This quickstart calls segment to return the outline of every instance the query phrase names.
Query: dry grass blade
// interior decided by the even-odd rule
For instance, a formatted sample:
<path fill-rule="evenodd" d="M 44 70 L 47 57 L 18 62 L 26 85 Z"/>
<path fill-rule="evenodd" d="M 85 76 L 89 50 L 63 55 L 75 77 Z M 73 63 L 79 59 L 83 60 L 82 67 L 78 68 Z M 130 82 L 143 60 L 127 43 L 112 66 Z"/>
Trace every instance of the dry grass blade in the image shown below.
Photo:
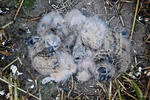
<path fill-rule="evenodd" d="M 124 90 L 122 91 L 127 94 L 129 96 L 135 100 L 139 100 Z"/>
<path fill-rule="evenodd" d="M 4 37 L 7 41 L 7 35 L 6 37 L 5 32 L 3 28 L 1 28 L 0 31 L 0 39 L 2 42 L 3 38 Z"/>
<path fill-rule="evenodd" d="M 18 87 L 17 88 L 18 90 L 29 95 L 30 96 L 34 97 L 35 99 L 39 100 L 41 99 L 36 96 L 30 93 L 29 93 L 26 91 Z M 1 78 L 0 77 L 0 81 L 4 82 L 8 84 L 12 87 L 16 87 L 12 84 L 9 84 L 9 82 Z"/>
<path fill-rule="evenodd" d="M 4 71 L 11 65 L 18 60 L 19 60 L 20 63 L 20 58 L 18 57 L 10 63 L 1 70 Z"/>
<path fill-rule="evenodd" d="M 8 52 L 2 51 L 0 51 L 0 53 L 4 55 L 8 56 L 12 55 Z"/>
<path fill-rule="evenodd" d="M 116 94 L 117 96 L 117 90 L 116 90 L 112 98 L 112 100 L 115 100 Z"/>
<path fill-rule="evenodd" d="M 145 99 L 147 98 L 150 88 L 150 79 L 149 79 L 146 90 L 144 95 Z"/>
<path fill-rule="evenodd" d="M 149 38 L 150 40 L 150 35 L 148 35 L 147 40 L 146 38 L 145 42 L 150 43 Z"/>
<path fill-rule="evenodd" d="M 64 100 L 64 91 L 62 89 L 61 93 L 60 100 Z"/>
<path fill-rule="evenodd" d="M 138 11 L 139 4 L 139 0 L 137 0 L 136 8 L 134 18 L 132 28 L 130 35 L 130 40 L 132 40 L 134 31 L 136 19 Z"/>
<path fill-rule="evenodd" d="M 9 92 L 10 96 L 9 99 L 12 100 L 13 100 L 13 87 L 10 85 L 13 83 L 10 75 L 8 81 Z"/>
<path fill-rule="evenodd" d="M 10 21 L 10 22 L 0 28 L 4 29 L 10 25 L 14 23 L 14 21 Z"/>
<path fill-rule="evenodd" d="M 112 96 L 112 81 L 110 81 L 109 90 L 109 100 L 111 100 Z"/>
<path fill-rule="evenodd" d="M 19 7 L 17 10 L 16 14 L 15 15 L 14 20 L 16 20 L 16 18 L 21 8 L 24 1 L 25 0 L 21 0 Z"/>
<path fill-rule="evenodd" d="M 98 96 L 99 100 L 103 100 L 101 97 L 100 92 L 99 88 L 98 90 L 97 88 L 98 94 Z"/>
<path fill-rule="evenodd" d="M 118 82 L 121 86 L 123 89 L 127 90 L 123 84 L 118 80 Z"/>

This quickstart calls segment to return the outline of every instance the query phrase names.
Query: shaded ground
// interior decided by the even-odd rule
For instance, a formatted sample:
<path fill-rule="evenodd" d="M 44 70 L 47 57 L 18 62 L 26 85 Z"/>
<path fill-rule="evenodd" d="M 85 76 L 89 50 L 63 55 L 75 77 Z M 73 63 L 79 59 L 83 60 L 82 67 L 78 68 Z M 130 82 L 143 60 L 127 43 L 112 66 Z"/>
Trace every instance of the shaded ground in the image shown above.
<path fill-rule="evenodd" d="M 42 76 L 34 70 L 31 66 L 30 60 L 28 57 L 28 55 L 26 42 L 27 38 L 36 34 L 36 28 L 40 18 L 44 14 L 53 10 L 57 10 L 64 14 L 69 10 L 73 8 L 77 8 L 81 10 L 86 16 L 93 15 L 98 15 L 102 19 L 107 22 L 108 26 L 113 29 L 117 26 L 122 26 L 126 29 L 129 35 L 131 30 L 134 13 L 135 7 L 135 3 L 119 3 L 117 7 L 113 7 L 114 0 L 110 2 L 113 4 L 104 2 L 103 0 L 72 0 L 68 2 L 59 2 L 59 0 L 50 0 L 51 1 L 49 4 L 49 0 L 36 0 L 33 4 L 31 2 L 29 7 L 25 5 L 24 5 L 16 19 L 15 23 L 11 25 L 5 29 L 5 33 L 9 36 L 13 45 L 12 49 L 8 50 L 11 52 L 11 56 L 5 57 L 4 55 L 0 54 L 2 64 L 0 69 L 1 69 L 17 57 L 20 57 L 23 64 L 22 66 L 18 61 L 14 63 L 18 68 L 19 71 L 24 73 L 22 74 L 24 75 L 18 76 L 19 86 L 21 88 L 27 90 L 32 93 L 35 93 L 35 95 L 39 96 L 39 90 L 42 95 L 43 100 L 49 100 L 53 98 L 56 99 L 60 94 L 64 93 L 64 97 L 68 95 L 70 97 L 74 97 L 79 98 L 81 95 L 82 99 L 92 99 L 96 100 L 100 95 L 102 99 L 106 99 L 108 96 L 108 92 L 109 82 L 105 83 L 99 83 L 92 79 L 85 83 L 81 83 L 77 81 L 74 77 L 70 78 L 67 82 L 61 83 L 59 84 L 51 83 L 44 85 L 41 84 L 41 79 L 45 76 Z M 136 56 L 138 62 L 142 62 L 142 65 L 137 66 L 137 68 L 133 68 L 134 70 L 138 70 L 138 67 L 142 67 L 149 66 L 149 58 L 145 56 L 149 54 L 149 44 L 147 44 L 143 41 L 147 36 L 148 30 L 146 30 L 146 26 L 140 22 L 137 22 L 134 35 L 133 42 L 134 47 L 132 48 L 136 53 L 133 54 L 135 55 L 132 66 L 136 64 L 135 59 Z M 8 23 L 12 20 L 19 5 L 19 3 L 14 1 L 7 0 L 3 1 L 0 0 L 0 8 L 3 12 L 0 15 L 0 27 Z M 149 78 L 145 75 L 141 75 L 140 78 L 134 80 L 142 79 L 138 84 L 142 83 L 145 88 Z M 8 69 L 3 72 L 1 76 L 6 75 L 11 71 Z M 2 85 L 5 85 L 7 88 L 7 85 L 3 83 L 0 83 L 0 90 L 3 89 Z M 34 80 L 38 80 L 38 84 L 36 86 L 36 81 L 29 81 L 28 79 Z M 5 100 L 5 95 L 0 97 Z M 31 96 L 29 100 L 34 100 Z M 34 84 L 34 88 L 30 87 Z M 3 61 L 2 57 L 6 58 Z M 119 19 L 122 17 L 123 21 Z M 5 89 L 6 93 L 9 91 Z M 119 7 L 121 9 L 116 9 Z M 71 94 L 69 93 L 71 89 Z M 72 90 L 72 86 L 74 87 Z M 113 90 L 113 94 L 115 93 Z M 27 7 L 30 9 L 25 8 Z M 8 9 L 5 8 L 10 8 Z M 72 83 L 73 80 L 73 85 Z"/>

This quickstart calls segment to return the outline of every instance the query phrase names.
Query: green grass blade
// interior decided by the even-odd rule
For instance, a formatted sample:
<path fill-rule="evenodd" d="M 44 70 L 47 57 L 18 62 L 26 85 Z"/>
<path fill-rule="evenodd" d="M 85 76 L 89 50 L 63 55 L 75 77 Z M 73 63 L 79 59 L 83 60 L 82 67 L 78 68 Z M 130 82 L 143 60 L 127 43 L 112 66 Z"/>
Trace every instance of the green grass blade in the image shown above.
<path fill-rule="evenodd" d="M 8 83 L 9 85 L 8 84 L 9 89 L 9 93 L 10 95 L 9 100 L 13 100 L 13 87 L 9 84 L 12 84 L 13 83 L 11 78 L 11 74 L 8 79 Z"/>
<path fill-rule="evenodd" d="M 115 81 L 117 88 L 118 95 L 120 100 L 122 100 L 122 96 L 120 91 L 120 87 L 118 83 L 118 80 L 116 78 Z"/>
<path fill-rule="evenodd" d="M 14 100 L 18 100 L 18 96 L 17 85 L 16 80 L 14 83 Z"/>
<path fill-rule="evenodd" d="M 68 0 L 66 3 L 66 5 L 70 8 L 68 9 L 72 9 L 71 3 L 70 0 Z"/>
<path fill-rule="evenodd" d="M 138 98 L 138 100 L 145 100 L 142 92 L 138 85 L 132 80 L 131 80 L 128 78 L 124 76 L 122 77 L 124 78 L 130 83 L 132 87 L 135 91 Z"/>

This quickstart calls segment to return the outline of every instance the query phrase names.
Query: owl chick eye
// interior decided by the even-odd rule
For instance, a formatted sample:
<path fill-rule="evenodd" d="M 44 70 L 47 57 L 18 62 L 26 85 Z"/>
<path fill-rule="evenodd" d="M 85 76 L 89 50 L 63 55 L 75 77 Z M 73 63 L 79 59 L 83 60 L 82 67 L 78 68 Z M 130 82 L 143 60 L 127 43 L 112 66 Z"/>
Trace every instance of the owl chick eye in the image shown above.
<path fill-rule="evenodd" d="M 78 62 L 80 59 L 80 57 L 76 57 L 75 59 L 74 57 L 74 62 Z"/>

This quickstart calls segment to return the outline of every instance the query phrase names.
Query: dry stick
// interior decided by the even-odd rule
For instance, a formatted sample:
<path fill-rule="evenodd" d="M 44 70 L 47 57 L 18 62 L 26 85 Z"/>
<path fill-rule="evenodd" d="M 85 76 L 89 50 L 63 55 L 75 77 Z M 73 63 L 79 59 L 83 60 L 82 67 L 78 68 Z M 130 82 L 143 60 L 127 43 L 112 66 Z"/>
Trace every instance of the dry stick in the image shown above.
<path fill-rule="evenodd" d="M 139 100 L 124 90 L 122 91 L 124 92 L 129 96 L 135 100 Z"/>
<path fill-rule="evenodd" d="M 41 100 L 39 98 L 32 94 L 27 92 L 27 91 L 24 90 L 18 87 L 16 88 L 22 92 L 29 94 L 29 96 L 31 96 L 37 99 L 37 100 Z M 6 83 L 13 87 L 16 87 L 12 84 L 8 84 L 10 83 L 5 80 L 1 78 L 0 79 L 1 81 Z"/>
<path fill-rule="evenodd" d="M 3 29 L 4 29 L 10 25 L 14 23 L 14 21 L 10 21 L 9 23 L 1 27 Z"/>
<path fill-rule="evenodd" d="M 59 100 L 64 100 L 64 91 L 62 89 L 61 95 L 61 99 Z"/>
<path fill-rule="evenodd" d="M 145 70 L 150 69 L 150 66 L 146 67 L 141 70 Z"/>
<path fill-rule="evenodd" d="M 1 70 L 3 71 L 9 67 L 11 65 L 18 60 L 20 63 L 21 65 L 22 63 L 19 57 L 18 57 L 10 63 Z"/>
<path fill-rule="evenodd" d="M 130 40 L 132 40 L 134 31 L 136 19 L 138 11 L 139 4 L 139 0 L 137 0 L 136 9 L 133 22 L 132 29 L 130 35 Z"/>
<path fill-rule="evenodd" d="M 97 88 L 98 94 L 98 96 L 99 100 L 103 100 L 101 97 L 100 92 L 99 88 L 98 90 Z"/>
<path fill-rule="evenodd" d="M 109 100 L 111 100 L 112 96 L 112 81 L 110 81 L 109 90 Z"/>
<path fill-rule="evenodd" d="M 149 92 L 150 86 L 150 79 L 149 79 L 146 90 L 144 96 L 146 100 L 146 98 Z"/>
<path fill-rule="evenodd" d="M 19 6 L 19 8 L 18 8 L 14 18 L 15 21 L 16 19 L 16 18 L 21 8 L 24 1 L 25 0 L 22 0 Z M 9 23 L 1 27 L 3 29 L 4 29 L 10 25 L 14 23 L 14 21 L 10 21 Z"/>
<path fill-rule="evenodd" d="M 147 40 L 146 38 L 145 42 L 149 43 L 150 35 L 148 35 Z"/>
<path fill-rule="evenodd" d="M 112 100 L 114 100 L 117 94 L 117 89 L 112 98 Z"/>
<path fill-rule="evenodd" d="M 21 8 L 24 1 L 25 0 L 21 0 L 21 2 L 18 9 L 17 10 L 16 14 L 15 15 L 14 20 L 16 20 L 16 18 Z"/>
<path fill-rule="evenodd" d="M 127 90 L 123 84 L 118 80 L 118 82 L 122 87 L 123 89 Z"/>

